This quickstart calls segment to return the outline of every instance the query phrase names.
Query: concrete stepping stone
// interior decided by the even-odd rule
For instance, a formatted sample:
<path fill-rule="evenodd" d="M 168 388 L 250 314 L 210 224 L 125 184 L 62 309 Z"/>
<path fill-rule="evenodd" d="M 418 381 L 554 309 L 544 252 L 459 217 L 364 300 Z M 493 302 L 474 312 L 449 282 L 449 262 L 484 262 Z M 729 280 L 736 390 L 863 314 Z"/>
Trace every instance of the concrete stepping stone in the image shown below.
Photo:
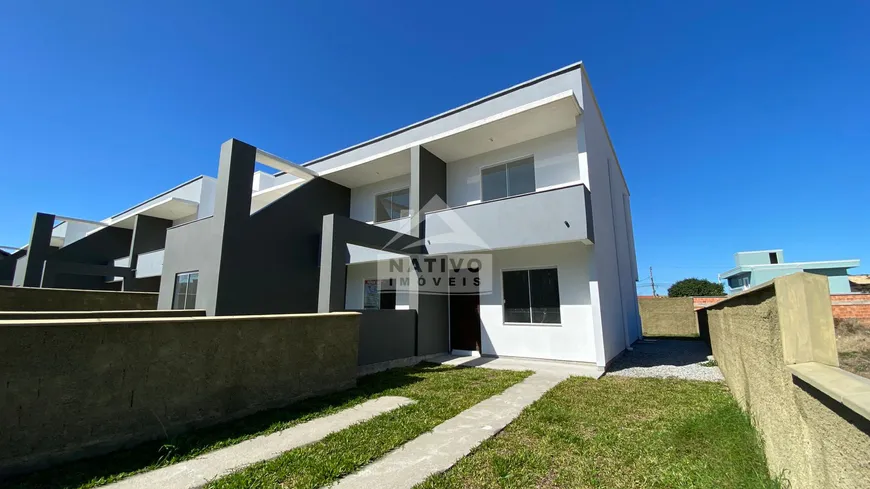
<path fill-rule="evenodd" d="M 261 436 L 221 449 L 210 452 L 190 460 L 130 477 L 103 487 L 115 489 L 138 489 L 143 488 L 178 489 L 189 489 L 202 487 L 212 480 L 229 474 L 255 463 L 275 458 L 287 451 L 319 441 L 329 435 L 388 412 L 416 402 L 408 398 L 396 396 L 384 396 L 324 417 L 315 419 L 268 435 Z"/>
<path fill-rule="evenodd" d="M 520 383 L 509 388 L 502 393 L 481 402 L 437 426 L 433 430 L 409 442 L 359 471 L 344 478 L 332 485 L 332 489 L 388 489 L 412 488 L 430 476 L 447 470 L 484 441 L 498 433 L 517 417 L 523 409 L 537 400 L 550 389 L 569 377 L 568 373 L 537 372 Z"/>

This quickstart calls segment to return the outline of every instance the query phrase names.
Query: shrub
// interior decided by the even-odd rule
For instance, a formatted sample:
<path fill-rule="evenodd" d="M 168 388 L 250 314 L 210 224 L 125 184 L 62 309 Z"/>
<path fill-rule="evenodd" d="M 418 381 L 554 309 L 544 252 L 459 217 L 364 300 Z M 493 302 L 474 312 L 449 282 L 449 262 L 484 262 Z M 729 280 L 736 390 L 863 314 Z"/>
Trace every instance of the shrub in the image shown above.
<path fill-rule="evenodd" d="M 711 296 L 718 296 L 725 295 L 723 284 L 714 283 L 706 279 L 691 278 L 687 278 L 674 283 L 668 290 L 668 297 L 675 297 Z"/>

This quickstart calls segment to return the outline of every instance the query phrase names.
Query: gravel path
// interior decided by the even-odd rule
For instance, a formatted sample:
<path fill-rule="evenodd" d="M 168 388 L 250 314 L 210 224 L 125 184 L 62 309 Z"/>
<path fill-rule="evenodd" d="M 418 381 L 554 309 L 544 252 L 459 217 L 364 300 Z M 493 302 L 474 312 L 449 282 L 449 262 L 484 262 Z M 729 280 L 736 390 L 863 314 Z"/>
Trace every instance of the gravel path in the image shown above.
<path fill-rule="evenodd" d="M 632 352 L 626 352 L 612 363 L 608 370 L 607 375 L 634 377 L 677 378 L 692 380 L 709 381 L 723 381 L 724 377 L 718 367 L 709 367 L 700 365 L 707 362 L 707 356 L 711 354 L 709 348 L 703 341 L 654 339 L 647 339 L 634 343 Z"/>

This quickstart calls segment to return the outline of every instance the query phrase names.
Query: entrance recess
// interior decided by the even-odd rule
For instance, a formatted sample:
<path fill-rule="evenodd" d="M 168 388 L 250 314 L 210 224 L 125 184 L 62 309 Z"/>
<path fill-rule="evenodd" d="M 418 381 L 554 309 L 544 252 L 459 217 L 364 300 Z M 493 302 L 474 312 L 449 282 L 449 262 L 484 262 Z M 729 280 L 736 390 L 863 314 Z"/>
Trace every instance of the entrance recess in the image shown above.
<path fill-rule="evenodd" d="M 450 312 L 450 328 L 451 350 L 481 351 L 480 301 L 479 293 L 471 294 L 466 293 L 460 294 L 454 294 L 451 289 L 449 308 Z M 462 274 L 451 276 L 455 280 L 474 280 L 478 274 L 464 270 Z"/>

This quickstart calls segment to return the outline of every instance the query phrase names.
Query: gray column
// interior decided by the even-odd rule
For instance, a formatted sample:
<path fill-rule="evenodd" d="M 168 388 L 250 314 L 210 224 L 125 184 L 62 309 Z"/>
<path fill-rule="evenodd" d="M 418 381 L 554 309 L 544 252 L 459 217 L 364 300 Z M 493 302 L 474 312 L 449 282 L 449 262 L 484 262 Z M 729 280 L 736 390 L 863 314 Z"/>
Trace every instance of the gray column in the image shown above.
<path fill-rule="evenodd" d="M 346 299 L 346 245 L 339 235 L 339 231 L 336 227 L 336 215 L 325 215 L 323 219 L 323 224 L 321 241 L 320 272 L 318 302 L 318 313 L 340 311 L 345 309 Z"/>
<path fill-rule="evenodd" d="M 217 261 L 210 269 L 207 278 L 200 274 L 199 291 L 214 294 L 214 310 L 207 314 L 223 315 L 222 304 L 231 305 L 232 283 L 236 278 L 232 267 L 220 266 L 226 262 L 236 263 L 244 259 L 252 244 L 248 239 L 248 222 L 250 218 L 253 178 L 256 162 L 256 148 L 236 139 L 230 139 L 222 144 L 221 149 L 212 226 L 221 236 L 221 243 L 216 257 Z M 230 285 L 222 288 L 222 283 Z M 205 284 L 206 290 L 201 289 Z"/>
<path fill-rule="evenodd" d="M 16 273 L 13 285 L 17 286 L 36 287 L 41 287 L 44 264 L 51 251 L 51 237 L 54 226 L 55 216 L 51 214 L 37 213 L 35 216 L 26 256 L 18 261 L 17 267 L 24 267 L 24 273 Z"/>
<path fill-rule="evenodd" d="M 416 146 L 411 149 L 411 184 L 410 188 L 411 228 L 410 234 L 419 237 L 425 236 L 425 212 L 446 208 L 447 192 L 447 172 L 445 162 L 421 146 Z"/>
<path fill-rule="evenodd" d="M 122 290 L 127 291 L 143 291 L 141 281 L 135 278 L 135 271 L 137 267 L 139 254 L 154 251 L 165 248 L 166 235 L 167 229 L 172 225 L 172 221 L 164 219 L 141 215 L 136 215 L 134 222 L 134 226 L 131 241 L 129 256 L 129 268 L 134 271 L 132 275 L 124 279 L 122 283 Z"/>

